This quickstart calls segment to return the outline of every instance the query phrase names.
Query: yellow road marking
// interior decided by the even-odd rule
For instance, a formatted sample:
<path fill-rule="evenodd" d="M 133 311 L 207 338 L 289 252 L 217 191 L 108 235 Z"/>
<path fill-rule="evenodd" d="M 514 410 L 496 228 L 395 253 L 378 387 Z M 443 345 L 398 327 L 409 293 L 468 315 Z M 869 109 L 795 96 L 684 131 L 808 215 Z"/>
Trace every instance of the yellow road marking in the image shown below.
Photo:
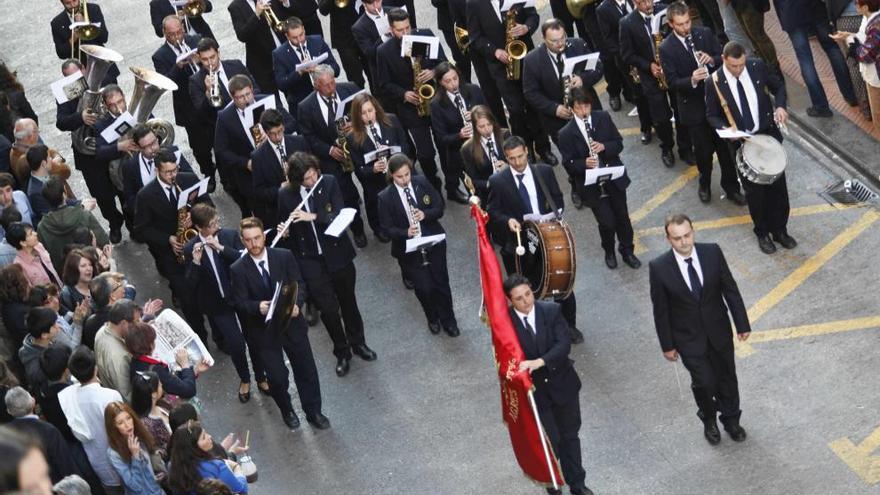
<path fill-rule="evenodd" d="M 856 445 L 846 437 L 835 440 L 828 444 L 832 451 L 842 460 L 868 485 L 874 485 L 880 482 L 880 456 L 873 455 L 876 450 L 880 447 L 880 428 L 877 428 L 862 442 Z"/>
<path fill-rule="evenodd" d="M 641 129 L 638 127 L 631 127 L 629 128 L 619 129 L 619 133 L 624 137 L 632 136 L 641 134 Z"/>
<path fill-rule="evenodd" d="M 642 220 L 654 210 L 666 201 L 689 182 L 698 176 L 699 172 L 696 167 L 688 167 L 685 171 L 678 176 L 674 181 L 662 189 L 645 203 L 637 210 L 630 214 L 630 221 L 634 224 Z"/>
<path fill-rule="evenodd" d="M 869 210 L 861 216 L 858 220 L 843 231 L 790 274 L 768 293 L 752 306 L 748 311 L 749 320 L 753 324 L 798 287 L 808 278 L 859 235 L 880 218 L 880 214 L 873 210 Z M 737 354 L 741 357 L 748 356 L 754 352 L 754 348 L 747 342 L 740 342 L 736 339 L 735 344 Z"/>
<path fill-rule="evenodd" d="M 782 328 L 764 331 L 753 332 L 750 336 L 749 343 L 752 344 L 807 337 L 880 327 L 880 316 L 865 317 L 821 323 Z"/>

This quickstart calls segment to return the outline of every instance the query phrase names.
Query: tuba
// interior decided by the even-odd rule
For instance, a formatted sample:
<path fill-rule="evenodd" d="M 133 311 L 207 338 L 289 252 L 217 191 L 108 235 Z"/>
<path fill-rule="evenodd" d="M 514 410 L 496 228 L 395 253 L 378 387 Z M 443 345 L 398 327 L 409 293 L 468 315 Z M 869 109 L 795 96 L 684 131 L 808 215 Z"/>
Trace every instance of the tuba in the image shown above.
<path fill-rule="evenodd" d="M 662 73 L 662 68 L 660 54 L 660 45 L 663 39 L 663 35 L 659 32 L 652 34 L 654 46 L 654 61 L 657 65 L 661 67 L 661 73 L 659 77 L 657 77 L 658 87 L 663 91 L 669 90 L 667 81 L 664 73 Z"/>
<path fill-rule="evenodd" d="M 527 45 L 522 41 L 517 39 L 513 36 L 512 31 L 516 22 L 516 9 L 512 8 L 507 11 L 505 20 L 506 32 L 506 42 L 505 49 L 509 59 L 506 68 L 506 78 L 509 80 L 519 80 L 521 77 L 521 71 L 522 59 L 526 56 L 528 49 Z"/>
<path fill-rule="evenodd" d="M 174 81 L 154 71 L 137 67 L 129 67 L 135 76 L 135 86 L 128 109 L 136 122 L 148 125 L 159 140 L 161 146 L 170 146 L 174 141 L 175 133 L 173 125 L 166 120 L 158 118 L 148 118 L 159 99 L 165 92 L 178 90 L 178 86 Z"/>
<path fill-rule="evenodd" d="M 455 42 L 457 46 L 462 54 L 466 54 L 468 50 L 470 44 L 469 35 L 467 29 L 461 27 L 456 24 L 454 26 L 454 36 Z"/>
<path fill-rule="evenodd" d="M 191 227 L 187 228 L 185 226 L 187 217 L 190 211 L 190 206 L 187 205 L 177 210 L 177 219 L 176 236 L 178 243 L 185 244 L 187 243 L 198 235 L 197 231 Z M 184 257 L 182 254 L 176 256 L 177 261 L 182 264 L 184 261 Z M 179 185 L 175 183 L 175 187 L 179 196 L 181 193 L 181 189 Z"/>
<path fill-rule="evenodd" d="M 421 65 L 421 57 L 414 57 L 412 65 L 414 81 L 414 91 L 417 93 L 419 100 L 417 107 L 418 117 L 426 117 L 430 115 L 430 103 L 435 93 L 434 87 L 427 83 L 419 84 L 418 79 L 419 74 L 422 70 Z"/>
<path fill-rule="evenodd" d="M 102 96 L 100 90 L 102 82 L 112 64 L 123 61 L 123 56 L 117 52 L 108 48 L 94 45 L 81 45 L 80 50 L 86 54 L 85 74 L 83 75 L 86 82 L 86 88 L 82 94 L 78 103 L 77 112 L 81 114 L 85 109 L 100 116 L 105 113 Z M 94 155 L 96 151 L 97 134 L 93 127 L 83 125 L 72 132 L 72 145 L 77 152 L 87 155 Z"/>

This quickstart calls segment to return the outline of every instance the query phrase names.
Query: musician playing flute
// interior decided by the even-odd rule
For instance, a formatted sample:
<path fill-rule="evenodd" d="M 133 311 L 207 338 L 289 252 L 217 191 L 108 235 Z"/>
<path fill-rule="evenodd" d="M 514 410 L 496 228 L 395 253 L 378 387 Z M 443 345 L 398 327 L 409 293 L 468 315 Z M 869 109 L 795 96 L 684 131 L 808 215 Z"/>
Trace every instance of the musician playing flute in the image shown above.
<path fill-rule="evenodd" d="M 564 205 L 564 199 L 551 166 L 544 164 L 530 164 L 525 140 L 517 136 L 512 136 L 504 141 L 502 148 L 508 168 L 491 176 L 489 182 L 488 210 L 493 240 L 501 246 L 501 256 L 507 273 L 512 274 L 517 271 L 516 248 L 525 215 L 554 213 L 561 215 Z M 568 323 L 572 343 L 583 343 L 583 334 L 576 328 L 576 302 L 573 290 L 567 297 L 558 301 L 561 305 L 563 315 Z"/>
<path fill-rule="evenodd" d="M 559 132 L 559 147 L 563 163 L 584 202 L 592 211 L 597 222 L 606 265 L 610 270 L 617 267 L 615 248 L 616 243 L 624 262 L 633 269 L 640 268 L 641 262 L 634 254 L 633 230 L 628 211 L 626 191 L 630 181 L 625 169 L 622 175 L 615 179 L 600 179 L 589 185 L 585 185 L 585 171 L 599 167 L 615 167 L 624 165 L 619 156 L 623 149 L 623 140 L 609 113 L 600 110 L 592 111 L 592 96 L 581 88 L 574 88 L 571 92 L 572 111 L 573 117 Z"/>

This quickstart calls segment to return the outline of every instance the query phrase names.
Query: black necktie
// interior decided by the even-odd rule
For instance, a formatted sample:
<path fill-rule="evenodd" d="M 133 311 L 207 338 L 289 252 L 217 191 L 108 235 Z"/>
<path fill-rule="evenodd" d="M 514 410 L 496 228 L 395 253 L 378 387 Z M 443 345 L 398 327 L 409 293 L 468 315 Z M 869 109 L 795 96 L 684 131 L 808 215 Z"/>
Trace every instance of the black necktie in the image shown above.
<path fill-rule="evenodd" d="M 563 53 L 559 53 L 557 54 L 556 55 L 556 66 L 559 77 L 561 80 L 564 69 Z"/>
<path fill-rule="evenodd" d="M 692 37 L 689 35 L 685 38 L 685 44 L 690 54 L 696 57 L 696 55 L 693 43 Z"/>
<path fill-rule="evenodd" d="M 456 106 L 461 110 L 461 111 L 466 112 L 466 107 L 463 99 L 460 93 L 456 93 L 454 98 Z"/>
<path fill-rule="evenodd" d="M 685 259 L 688 266 L 688 275 L 690 283 L 691 289 L 692 294 L 698 302 L 701 298 L 702 286 L 696 270 L 693 264 L 693 258 L 690 257 Z"/>
<path fill-rule="evenodd" d="M 517 178 L 519 183 L 518 187 L 518 191 L 521 199 L 523 203 L 525 213 L 533 213 L 530 199 L 528 191 L 524 183 L 525 174 L 517 174 Z"/>
<path fill-rule="evenodd" d="M 737 90 L 739 95 L 740 107 L 744 129 L 741 129 L 750 133 L 754 127 L 754 122 L 749 103 L 742 83 L 739 77 L 737 79 Z"/>
<path fill-rule="evenodd" d="M 176 210 L 177 208 L 177 198 L 175 194 L 174 188 L 172 186 L 168 186 L 167 188 L 169 196 L 169 201 L 174 209 Z"/>
<path fill-rule="evenodd" d="M 264 285 L 268 288 L 272 289 L 271 279 L 268 272 L 266 268 L 266 261 L 259 261 L 259 268 Z"/>
<path fill-rule="evenodd" d="M 405 187 L 404 190 L 405 195 L 409 204 L 412 208 L 416 208 L 417 204 L 413 196 L 412 197 L 411 191 L 409 187 Z"/>
<path fill-rule="evenodd" d="M 279 156 L 280 162 L 283 164 L 286 157 L 284 148 L 283 143 L 283 141 L 277 145 L 276 146 Z"/>
<path fill-rule="evenodd" d="M 153 165 L 154 161 L 152 160 L 146 160 L 145 162 L 146 166 L 146 170 L 148 175 L 152 175 Z"/>
<path fill-rule="evenodd" d="M 335 95 L 328 98 L 325 98 L 325 102 L 328 108 L 328 115 L 327 122 L 329 127 L 333 127 L 335 121 L 336 107 L 336 100 Z"/>
<path fill-rule="evenodd" d="M 532 337 L 536 344 L 537 344 L 537 336 L 536 331 L 531 325 L 528 320 L 528 316 L 526 316 L 522 318 L 522 319 L 524 327 L 527 331 Z"/>

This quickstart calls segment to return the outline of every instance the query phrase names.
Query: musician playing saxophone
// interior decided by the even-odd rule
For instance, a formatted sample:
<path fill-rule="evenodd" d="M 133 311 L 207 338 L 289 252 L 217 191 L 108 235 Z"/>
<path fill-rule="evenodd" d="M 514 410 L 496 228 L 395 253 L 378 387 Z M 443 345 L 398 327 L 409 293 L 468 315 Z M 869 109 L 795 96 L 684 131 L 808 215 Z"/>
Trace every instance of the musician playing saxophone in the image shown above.
<path fill-rule="evenodd" d="M 516 263 L 517 232 L 522 230 L 522 223 L 526 215 L 541 215 L 554 214 L 561 216 L 564 206 L 564 199 L 551 166 L 542 163 L 530 164 L 525 140 L 517 136 L 512 136 L 504 141 L 502 148 L 509 168 L 491 176 L 489 182 L 488 210 L 493 241 L 501 245 L 501 257 L 507 273 L 511 274 L 517 272 Z M 561 303 L 563 315 L 568 323 L 573 344 L 583 342 L 583 334 L 576 328 L 576 303 L 574 290 L 569 296 L 557 302 Z"/>
<path fill-rule="evenodd" d="M 592 185 L 585 185 L 585 170 L 601 167 L 611 167 L 623 165 L 620 156 L 623 149 L 623 140 L 608 112 L 592 109 L 593 98 L 579 87 L 572 91 L 572 105 L 573 119 L 559 131 L 559 146 L 563 164 L 572 180 L 584 204 L 590 207 L 597 222 L 606 265 L 610 269 L 617 268 L 616 246 L 626 264 L 636 270 L 642 264 L 634 254 L 633 230 L 628 211 L 626 191 L 630 181 L 625 169 L 622 176 L 613 180 L 601 179 Z"/>

